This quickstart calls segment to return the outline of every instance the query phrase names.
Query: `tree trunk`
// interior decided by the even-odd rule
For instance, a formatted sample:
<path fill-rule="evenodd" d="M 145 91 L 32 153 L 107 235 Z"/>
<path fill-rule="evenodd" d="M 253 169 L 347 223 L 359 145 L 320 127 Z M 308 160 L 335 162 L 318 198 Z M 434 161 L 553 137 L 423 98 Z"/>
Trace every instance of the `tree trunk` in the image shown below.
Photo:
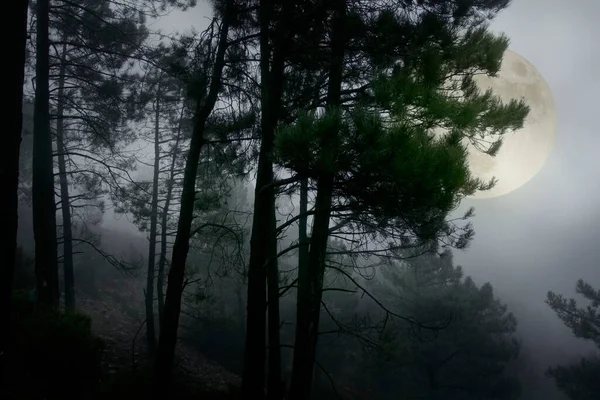
<path fill-rule="evenodd" d="M 173 366 L 174 354 L 177 338 L 177 333 L 180 314 L 186 261 L 189 248 L 189 243 L 195 198 L 195 182 L 200 153 L 203 144 L 204 122 L 197 121 L 196 124 L 202 125 L 192 137 L 185 169 L 180 213 L 176 237 L 173 249 L 172 262 L 168 277 L 168 282 L 163 316 L 155 362 L 154 377 L 154 398 L 159 399 L 168 398 L 168 391 Z"/>
<path fill-rule="evenodd" d="M 260 22 L 261 114 L 261 141 L 255 190 L 255 199 L 250 247 L 250 258 L 248 270 L 248 277 L 246 334 L 242 383 L 242 394 L 245 399 L 264 399 L 265 377 L 265 362 L 267 271 L 272 275 L 278 274 L 276 260 L 277 249 L 274 235 L 275 201 L 274 188 L 270 185 L 273 180 L 273 169 L 272 154 L 277 116 L 281 103 L 281 96 L 283 80 L 283 49 L 282 32 L 273 36 L 280 42 L 272 50 L 269 41 L 271 36 L 270 27 L 274 6 L 272 2 L 264 0 L 260 2 L 259 17 Z M 280 349 L 278 345 L 270 355 L 273 359 L 275 371 L 270 371 L 270 382 L 281 382 L 280 361 L 275 361 L 275 357 L 280 359 Z M 273 328 L 270 339 L 278 341 Z M 280 31 L 284 24 L 281 20 L 278 25 Z M 272 68 L 270 65 L 271 53 L 273 56 Z M 276 389 L 268 392 L 277 393 Z M 278 311 L 270 310 L 274 314 Z"/>
<path fill-rule="evenodd" d="M 61 208 L 63 231 L 63 265 L 65 290 L 65 308 L 68 310 L 75 310 L 76 305 L 75 300 L 75 287 L 74 278 L 72 228 L 69 191 L 65 157 L 66 150 L 64 142 L 64 136 L 65 72 L 65 65 L 66 43 L 62 48 L 61 62 L 59 72 L 59 78 L 57 100 L 57 117 L 56 136 L 59 179 L 61 202 Z"/>
<path fill-rule="evenodd" d="M 306 290 L 302 291 L 299 289 L 308 287 L 309 271 L 309 245 L 310 243 L 307 235 L 308 217 L 308 179 L 301 179 L 299 213 L 300 217 L 299 222 L 299 239 L 298 268 L 298 284 L 297 303 L 298 311 L 300 308 L 300 304 L 308 304 L 309 300 Z M 293 364 L 296 360 L 295 353 L 294 351 Z M 295 390 L 293 385 L 291 387 L 291 391 Z M 294 371 L 294 363 L 291 370 Z M 296 320 L 300 320 L 298 316 Z M 294 397 L 292 393 L 290 397 Z"/>
<path fill-rule="evenodd" d="M 165 210 L 163 213 L 161 229 L 161 245 L 158 268 L 157 275 L 157 299 L 158 307 L 159 327 L 162 326 L 162 320 L 164 309 L 164 272 L 166 263 L 167 241 L 167 229 L 166 224 L 168 209 L 165 202 Z"/>
<path fill-rule="evenodd" d="M 317 186 L 317 198 L 315 204 L 315 213 L 310 250 L 305 272 L 299 271 L 297 303 L 297 316 L 292 377 L 291 384 L 291 400 L 306 400 L 309 396 L 312 383 L 313 371 L 322 293 L 321 293 L 324 274 L 325 255 L 327 243 L 332 192 L 329 177 L 324 176 L 319 178 Z M 321 246 L 324 241 L 325 246 Z"/>
<path fill-rule="evenodd" d="M 152 186 L 151 215 L 148 254 L 147 279 L 145 299 L 146 307 L 147 348 L 149 353 L 152 357 L 155 351 L 156 341 L 154 313 L 154 282 L 156 246 L 158 211 L 158 199 L 160 163 L 160 83 L 157 89 L 157 94 L 155 108 L 154 162 L 153 181 Z"/>
<path fill-rule="evenodd" d="M 239 327 L 241 335 L 241 337 L 245 337 L 246 331 L 246 324 L 244 300 L 244 288 L 246 285 L 246 280 L 243 276 L 241 279 L 242 280 L 237 282 L 237 286 L 236 293 L 237 301 L 238 315 L 240 319 Z"/>
<path fill-rule="evenodd" d="M 309 398 L 312 386 L 316 347 L 317 343 L 326 253 L 329 234 L 329 227 L 333 189 L 333 175 L 329 170 L 319 176 L 317 182 L 317 196 L 315 202 L 315 211 L 310 248 L 306 272 L 299 271 L 296 330 L 290 400 L 305 400 Z M 339 106 L 343 68 L 344 51 L 345 43 L 344 24 L 346 9 L 344 0 L 338 0 L 335 5 L 336 9 L 332 29 L 332 50 L 327 99 L 327 107 L 333 111 Z M 321 148 L 326 150 L 332 146 L 331 136 L 325 136 L 322 141 Z M 330 134 L 336 135 L 337 131 Z"/>
<path fill-rule="evenodd" d="M 185 168 L 178 224 L 174 246 L 171 267 L 169 272 L 164 311 L 156 355 L 153 376 L 153 398 L 158 399 L 168 398 L 175 351 L 183 290 L 185 269 L 191 231 L 195 199 L 195 184 L 197 171 L 201 150 L 205 140 L 204 136 L 206 123 L 215 105 L 221 85 L 222 74 L 225 62 L 225 51 L 228 44 L 227 40 L 232 1 L 227 2 L 227 8 L 220 28 L 217 52 L 214 62 L 209 92 L 205 99 L 197 99 L 197 108 L 190 146 Z"/>
<path fill-rule="evenodd" d="M 273 178 L 272 165 L 270 158 L 270 147 L 266 145 L 264 135 L 259 156 L 255 195 L 252 233 L 250 244 L 250 256 L 248 272 L 248 282 L 246 312 L 246 333 L 244 357 L 244 365 L 242 381 L 242 392 L 245 399 L 259 399 L 264 398 L 265 370 L 266 302 L 266 272 L 265 265 L 268 255 L 268 238 L 270 225 L 263 222 L 269 218 L 270 203 L 272 199 L 272 191 L 264 190 L 261 194 L 260 189 L 271 182 Z"/>
<path fill-rule="evenodd" d="M 3 184 L 7 194 L 0 197 L 0 206 L 3 211 L 0 214 L 0 224 L 6 234 L 0 242 L 0 256 L 3 260 L 0 264 L 0 318 L 10 324 L 11 304 L 16 255 L 18 220 L 18 193 L 19 159 L 23 113 L 23 88 L 25 57 L 25 50 L 27 39 L 27 20 L 28 0 L 15 0 L 6 4 L 5 13 L 16 22 L 16 26 L 10 26 L 9 30 L 15 38 L 6 43 L 5 54 L 8 65 L 7 76 L 11 77 L 5 84 L 5 92 L 8 99 L 3 119 L 6 124 L 3 144 L 8 147 L 0 162 L 0 180 Z M 0 382 L 4 369 L 5 352 L 12 332 L 11 326 L 0 328 Z"/>
<path fill-rule="evenodd" d="M 308 208 L 308 178 L 301 179 L 299 213 L 300 217 L 299 222 L 299 243 L 298 268 L 299 273 L 298 280 L 304 282 L 306 285 L 307 275 L 306 276 L 309 252 L 309 241 L 307 236 Z"/>
<path fill-rule="evenodd" d="M 57 253 L 55 202 L 53 171 L 53 159 L 52 142 L 49 123 L 49 0 L 39 0 L 37 4 L 36 79 L 34 122 L 33 166 L 32 198 L 33 202 L 33 225 L 35 244 L 35 268 L 37 284 L 37 296 L 39 303 L 46 305 L 53 308 L 57 308 L 59 299 Z"/>
<path fill-rule="evenodd" d="M 273 206 L 269 216 L 269 228 L 270 232 L 268 246 L 270 252 L 269 259 L 271 259 L 267 268 L 268 300 L 268 339 L 269 343 L 268 358 L 268 375 L 267 390 L 268 400 L 280 400 L 283 396 L 283 386 L 281 371 L 280 321 L 279 288 L 279 279 L 278 264 L 276 256 L 277 252 L 277 236 L 275 233 L 277 225 L 275 211 Z"/>
<path fill-rule="evenodd" d="M 158 315 L 159 313 L 159 326 L 162 326 L 162 319 L 164 307 L 164 271 L 166 263 L 167 243 L 167 234 L 168 214 L 170 206 L 174 181 L 175 167 L 181 134 L 183 114 L 185 107 L 183 105 L 180 116 L 180 120 L 172 157 L 169 175 L 169 180 L 167 183 L 167 191 L 161 219 L 161 246 L 159 260 L 157 279 Z"/>

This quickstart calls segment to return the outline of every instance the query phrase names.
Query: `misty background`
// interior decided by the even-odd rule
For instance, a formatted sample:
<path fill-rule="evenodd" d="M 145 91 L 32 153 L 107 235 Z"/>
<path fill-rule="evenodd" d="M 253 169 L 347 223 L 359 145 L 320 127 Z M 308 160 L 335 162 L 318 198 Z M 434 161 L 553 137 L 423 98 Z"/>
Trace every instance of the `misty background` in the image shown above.
<path fill-rule="evenodd" d="M 600 46 L 595 42 L 600 36 L 600 2 L 593 0 L 516 0 L 491 23 L 492 31 L 505 33 L 511 40 L 510 48 L 529 60 L 540 72 L 552 90 L 558 114 L 557 138 L 552 152 L 540 173 L 522 187 L 509 194 L 491 199 L 463 201 L 457 214 L 475 206 L 473 221 L 476 234 L 470 246 L 464 251 L 454 250 L 455 264 L 463 266 L 467 275 L 472 276 L 478 285 L 490 281 L 496 294 L 518 318 L 518 336 L 524 341 L 520 356 L 530 360 L 529 365 L 537 379 L 524 382 L 524 399 L 567 399 L 555 389 L 554 383 L 543 375 L 548 366 L 569 363 L 593 350 L 593 345 L 575 337 L 544 301 L 548 290 L 576 298 L 575 283 L 580 277 L 596 287 L 600 286 L 600 265 L 597 252 L 600 244 L 600 160 L 598 153 L 600 138 L 597 126 L 599 82 L 597 72 L 600 61 Z M 118 215 L 109 207 L 103 216 L 101 227 L 112 234 L 102 236 L 102 247 L 143 257 L 146 253 L 146 233 L 142 232 L 124 215 Z M 175 11 L 148 25 L 150 29 L 160 29 L 168 34 L 192 30 L 203 31 L 208 25 L 211 13 L 205 1 L 193 9 L 185 12 Z M 30 217 L 24 216 L 20 221 L 20 240 L 26 250 L 32 251 L 30 236 Z M 141 167 L 133 177 L 148 179 L 148 174 Z M 247 187 L 248 200 L 252 199 L 254 188 L 251 180 Z"/>
<path fill-rule="evenodd" d="M 600 136 L 597 126 L 599 81 L 596 68 L 600 63 L 600 46 L 596 43 L 600 33 L 597 17 L 600 13 L 600 2 L 593 0 L 577 0 L 570 2 L 558 0 L 514 0 L 509 8 L 502 11 L 490 26 L 492 31 L 505 33 L 511 40 L 510 48 L 529 60 L 540 72 L 552 90 L 558 115 L 557 136 L 553 150 L 541 171 L 525 185 L 509 194 L 491 199 L 466 199 L 461 205 L 458 214 L 473 206 L 476 212 L 473 220 L 476 236 L 466 251 L 454 250 L 455 261 L 479 283 L 491 282 L 500 298 L 507 303 L 519 322 L 518 332 L 524 338 L 522 353 L 531 353 L 537 362 L 538 372 L 541 376 L 549 364 L 563 363 L 586 353 L 594 346 L 574 337 L 543 300 L 549 290 L 575 298 L 575 281 L 580 278 L 595 286 L 600 285 L 600 265 L 598 258 L 600 239 L 600 161 L 597 150 L 600 146 Z M 208 5 L 202 2 L 194 9 L 187 12 L 173 11 L 150 26 L 167 32 L 205 29 L 208 23 Z M 118 221 L 107 212 L 103 224 L 140 235 L 136 228 L 120 217 Z"/>
<path fill-rule="evenodd" d="M 519 321 L 518 331 L 523 338 L 523 353 L 529 353 L 536 359 L 539 370 L 545 370 L 544 365 L 568 361 L 592 349 L 590 344 L 575 338 L 543 301 L 548 290 L 575 297 L 575 280 L 581 278 L 597 286 L 600 282 L 600 265 L 597 252 L 600 241 L 600 159 L 597 152 L 600 142 L 596 118 L 598 111 L 597 97 L 600 87 L 596 66 L 600 63 L 600 48 L 594 38 L 600 37 L 600 28 L 594 16 L 600 15 L 600 3 L 594 0 L 558 1 L 516 0 L 492 22 L 492 30 L 506 33 L 511 39 L 511 48 L 534 64 L 552 89 L 558 115 L 557 139 L 546 165 L 530 182 L 512 193 L 493 199 L 464 201 L 462 207 L 475 206 L 477 215 L 473 219 L 476 235 L 469 249 L 455 252 L 456 261 L 479 282 L 490 281 L 498 294 L 508 305 Z"/>
<path fill-rule="evenodd" d="M 541 377 L 542 395 L 548 396 L 551 391 L 555 399 L 565 398 L 553 389 L 553 383 L 542 377 L 548 365 L 570 362 L 592 349 L 593 345 L 575 337 L 544 302 L 548 290 L 576 298 L 575 283 L 580 277 L 594 286 L 600 285 L 600 265 L 598 258 L 600 239 L 600 161 L 597 150 L 600 146 L 600 136 L 597 126 L 599 81 L 596 68 L 600 63 L 600 46 L 596 43 L 600 33 L 597 17 L 600 13 L 600 2 L 593 0 L 514 0 L 509 8 L 502 11 L 490 26 L 492 31 L 505 33 L 511 40 L 510 48 L 529 60 L 540 72 L 552 90 L 558 116 L 557 136 L 553 150 L 541 171 L 522 187 L 506 195 L 490 199 L 466 199 L 456 214 L 474 206 L 476 211 L 473 219 L 476 235 L 468 249 L 454 251 L 455 262 L 480 284 L 488 281 L 492 283 L 496 292 L 518 319 L 518 332 L 523 340 L 522 354 L 535 359 L 536 373 Z M 207 24 L 207 4 L 200 4 L 191 12 L 172 12 L 151 26 L 167 31 L 184 31 L 191 28 L 202 30 Z M 116 225 L 137 235 L 137 229 L 124 222 L 117 223 L 106 214 L 104 222 L 108 226 Z"/>

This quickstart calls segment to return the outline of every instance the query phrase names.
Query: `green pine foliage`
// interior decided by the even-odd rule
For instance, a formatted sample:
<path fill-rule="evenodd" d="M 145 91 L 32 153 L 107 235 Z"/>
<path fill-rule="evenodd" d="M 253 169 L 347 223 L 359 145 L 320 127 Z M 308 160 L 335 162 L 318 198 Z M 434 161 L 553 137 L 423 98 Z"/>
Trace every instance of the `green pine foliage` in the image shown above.
<path fill-rule="evenodd" d="M 296 124 L 282 130 L 277 136 L 277 155 L 280 163 L 298 171 L 307 171 L 309 177 L 323 171 L 330 171 L 336 175 L 337 195 L 345 198 L 347 207 L 359 209 L 364 217 L 376 218 L 382 223 L 400 217 L 413 227 L 418 227 L 421 237 L 426 238 L 435 231 L 434 225 L 438 225 L 457 204 L 457 200 L 474 191 L 477 181 L 471 177 L 466 159 L 466 149 L 455 134 L 438 139 L 428 138 L 420 130 L 405 124 L 396 124 L 387 128 L 380 117 L 359 111 L 354 113 L 349 121 L 342 121 L 340 113 L 332 112 L 319 118 L 312 114 L 303 115 Z M 322 135 L 336 135 L 330 151 L 317 153 Z"/>
<path fill-rule="evenodd" d="M 480 190 L 489 190 L 496 181 L 484 182 L 471 176 L 467 158 L 469 146 L 494 157 L 500 150 L 504 133 L 521 129 L 529 110 L 524 101 L 516 99 L 504 104 L 491 90 L 481 91 L 474 82 L 477 74 L 494 76 L 498 71 L 509 39 L 488 32 L 484 23 L 475 23 L 463 28 L 442 22 L 442 15 L 426 14 L 417 24 L 402 13 L 383 9 L 371 20 L 349 17 L 355 41 L 363 30 L 366 42 L 364 53 L 371 57 L 375 74 L 364 94 L 341 109 L 324 111 L 319 108 L 301 113 L 295 124 L 283 126 L 276 138 L 276 162 L 302 176 L 316 179 L 323 173 L 334 173 L 335 203 L 339 211 L 353 211 L 361 223 L 376 223 L 380 228 L 399 229 L 410 232 L 421 241 L 435 240 L 454 231 L 444 220 L 463 198 Z M 465 247 L 473 233 L 467 228 L 464 238 L 453 241 L 456 247 Z M 375 37 L 380 41 L 371 43 Z M 380 34 L 389 31 L 389 36 Z"/>

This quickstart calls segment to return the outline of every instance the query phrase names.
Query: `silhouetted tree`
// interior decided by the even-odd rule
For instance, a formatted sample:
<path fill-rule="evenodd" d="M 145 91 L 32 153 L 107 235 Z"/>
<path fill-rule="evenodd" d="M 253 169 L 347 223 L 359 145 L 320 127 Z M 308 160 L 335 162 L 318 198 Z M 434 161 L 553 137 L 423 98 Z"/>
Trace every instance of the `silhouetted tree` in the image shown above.
<path fill-rule="evenodd" d="M 57 160 L 59 183 L 61 227 L 62 261 L 64 273 L 65 308 L 75 309 L 75 286 L 73 266 L 73 249 L 79 239 L 73 236 L 72 220 L 77 209 L 94 205 L 103 212 L 103 202 L 99 201 L 105 190 L 102 186 L 110 186 L 110 171 L 106 171 L 107 164 L 117 168 L 116 154 L 118 150 L 116 144 L 130 139 L 124 126 L 127 119 L 135 119 L 130 110 L 132 99 L 127 93 L 135 82 L 133 75 L 127 72 L 126 63 L 135 57 L 147 35 L 141 15 L 136 17 L 131 6 L 113 7 L 112 3 L 87 0 L 78 4 L 56 1 L 50 8 L 50 26 L 55 38 L 51 41 L 54 51 L 51 57 L 52 78 L 56 81 L 56 94 L 52 93 L 51 98 L 54 108 L 51 119 L 56 121 L 55 129 L 56 149 L 54 155 Z M 103 164 L 110 157 L 100 157 L 106 148 L 116 159 Z M 78 190 L 72 190 L 71 185 L 75 186 Z"/>
<path fill-rule="evenodd" d="M 50 128 L 50 100 L 49 79 L 50 65 L 49 54 L 50 48 L 49 33 L 49 20 L 50 0 L 39 0 L 36 6 L 36 64 L 34 126 L 32 199 L 33 203 L 33 221 L 35 244 L 35 266 L 37 281 L 37 297 L 40 303 L 54 308 L 58 307 L 59 295 L 56 222 L 52 149 L 52 138 Z"/>
<path fill-rule="evenodd" d="M 577 293 L 583 296 L 591 304 L 584 308 L 578 307 L 576 299 L 567 299 L 562 295 L 548 292 L 546 302 L 563 322 L 573 333 L 577 337 L 592 341 L 600 350 L 600 290 L 596 290 L 587 282 L 579 280 L 576 287 Z M 558 366 L 548 369 L 547 375 L 554 379 L 559 389 L 565 393 L 571 400 L 588 400 L 597 399 L 600 395 L 600 357 L 597 353 L 586 358 L 582 358 L 579 363 L 567 366 Z"/>
<path fill-rule="evenodd" d="M 21 132 L 23 124 L 23 84 L 25 69 L 25 58 L 27 35 L 28 0 L 18 0 L 10 3 L 4 11 L 16 24 L 11 26 L 10 35 L 15 36 L 10 41 L 5 51 L 8 62 L 7 72 L 8 80 L 6 91 L 7 104 L 5 108 L 6 115 L 5 119 L 7 126 L 5 130 L 4 144 L 7 150 L 0 163 L 0 181 L 4 183 L 6 192 L 2 197 L 0 208 L 3 210 L 0 217 L 0 223 L 6 236 L 2 238 L 0 246 L 0 256 L 3 260 L 0 269 L 0 319 L 10 323 L 0 330 L 0 382 L 4 369 L 4 355 L 11 332 L 10 320 L 12 291 L 17 248 L 19 165 L 19 156 L 21 141 Z"/>
<path fill-rule="evenodd" d="M 201 151 L 207 139 L 205 135 L 206 124 L 216 103 L 222 86 L 221 81 L 226 58 L 226 52 L 228 45 L 229 26 L 235 16 L 232 0 L 228 0 L 219 21 L 218 33 L 211 35 L 197 48 L 202 52 L 200 56 L 200 65 L 191 73 L 194 78 L 189 88 L 192 99 L 195 103 L 193 127 L 185 167 L 180 205 L 179 217 L 168 280 L 164 309 L 153 374 L 154 399 L 167 398 L 173 365 L 184 284 L 186 262 L 189 246 L 196 193 L 195 189 L 196 177 Z M 212 50 L 214 44 L 217 49 Z"/>
<path fill-rule="evenodd" d="M 145 291 L 147 340 L 150 356 L 154 355 L 156 339 L 154 311 L 157 244 L 161 243 L 159 258 L 163 261 L 159 270 L 159 313 L 162 313 L 163 295 L 162 289 L 167 240 L 166 232 L 174 184 L 176 176 L 175 166 L 182 163 L 182 128 L 186 107 L 182 91 L 183 82 L 168 74 L 169 62 L 173 61 L 173 51 L 165 46 L 160 45 L 150 51 L 148 58 L 154 59 L 156 65 L 145 65 L 141 97 L 148 104 L 143 108 L 149 115 L 148 120 L 153 125 L 149 130 L 150 136 L 148 140 L 154 147 L 152 171 L 152 180 L 148 182 L 133 182 L 121 190 L 117 197 L 126 203 L 119 206 L 119 212 L 130 212 L 134 214 L 134 222 L 141 230 L 148 231 L 147 281 Z M 167 187 L 165 196 L 158 196 L 164 192 L 165 180 Z M 158 231 L 160 225 L 163 225 L 161 239 Z M 159 226 L 159 218 L 162 214 L 161 223 Z M 165 148 L 171 144 L 171 149 Z"/>
<path fill-rule="evenodd" d="M 509 374 L 508 363 L 518 357 L 519 345 L 515 337 L 516 319 L 494 295 L 492 287 L 489 282 L 479 287 L 468 277 L 464 277 L 461 268 L 452 266 L 452 256 L 448 250 L 440 255 L 428 253 L 419 257 L 404 261 L 402 272 L 387 269 L 393 299 L 391 305 L 398 314 L 411 316 L 417 320 L 431 325 L 447 320 L 446 324 L 437 331 L 410 328 L 406 323 L 393 320 L 382 335 L 384 346 L 376 376 L 389 378 L 385 386 L 392 392 L 397 381 L 397 390 L 409 396 L 425 396 L 432 399 L 518 399 L 520 395 L 520 383 Z"/>
<path fill-rule="evenodd" d="M 440 3 L 426 12 L 419 13 L 420 5 L 372 3 L 368 12 L 342 1 L 327 8 L 329 40 L 326 44 L 329 52 L 328 75 L 324 111 L 310 112 L 277 136 L 280 163 L 294 171 L 308 170 L 317 190 L 306 276 L 299 270 L 298 301 L 294 366 L 291 389 L 292 398 L 302 399 L 308 397 L 313 368 L 328 240 L 334 228 L 330 228 L 330 219 L 334 217 L 334 227 L 340 225 L 356 231 L 367 231 L 376 237 L 403 237 L 403 245 L 414 245 L 420 242 L 448 240 L 450 245 L 464 247 L 473 233 L 467 226 L 462 235 L 454 236 L 455 230 L 445 218 L 464 196 L 492 185 L 470 177 L 466 158 L 467 150 L 465 142 L 472 142 L 476 148 L 493 156 L 500 147 L 503 133 L 521 128 L 528 109 L 524 102 L 513 101 L 504 105 L 490 92 L 480 93 L 472 79 L 476 73 L 496 74 L 508 42 L 503 36 L 496 37 L 485 31 L 483 13 L 490 17 L 505 5 L 494 1 L 474 4 Z M 370 80 L 373 84 L 363 95 L 345 100 L 342 93 Z M 436 139 L 434 132 L 441 127 L 449 132 Z M 395 56 L 380 58 L 381 53 Z"/>

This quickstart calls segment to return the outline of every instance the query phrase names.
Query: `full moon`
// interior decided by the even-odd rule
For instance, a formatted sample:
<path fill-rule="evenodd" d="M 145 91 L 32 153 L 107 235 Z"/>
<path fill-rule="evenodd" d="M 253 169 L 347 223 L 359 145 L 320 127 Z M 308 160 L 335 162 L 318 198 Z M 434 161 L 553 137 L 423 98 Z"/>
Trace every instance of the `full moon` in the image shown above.
<path fill-rule="evenodd" d="M 503 137 L 503 144 L 496 156 L 492 157 L 469 146 L 469 163 L 472 175 L 486 182 L 496 176 L 497 184 L 490 190 L 477 192 L 470 198 L 481 199 L 497 197 L 507 194 L 523 186 L 541 170 L 551 151 L 555 141 L 557 120 L 555 105 L 550 88 L 536 68 L 524 58 L 511 50 L 507 50 L 504 55 L 500 70 L 495 78 L 482 75 L 476 77 L 476 82 L 482 91 L 491 88 L 494 94 L 504 102 L 523 99 L 529 106 L 530 110 L 522 129 L 512 132 L 507 132 Z"/>

